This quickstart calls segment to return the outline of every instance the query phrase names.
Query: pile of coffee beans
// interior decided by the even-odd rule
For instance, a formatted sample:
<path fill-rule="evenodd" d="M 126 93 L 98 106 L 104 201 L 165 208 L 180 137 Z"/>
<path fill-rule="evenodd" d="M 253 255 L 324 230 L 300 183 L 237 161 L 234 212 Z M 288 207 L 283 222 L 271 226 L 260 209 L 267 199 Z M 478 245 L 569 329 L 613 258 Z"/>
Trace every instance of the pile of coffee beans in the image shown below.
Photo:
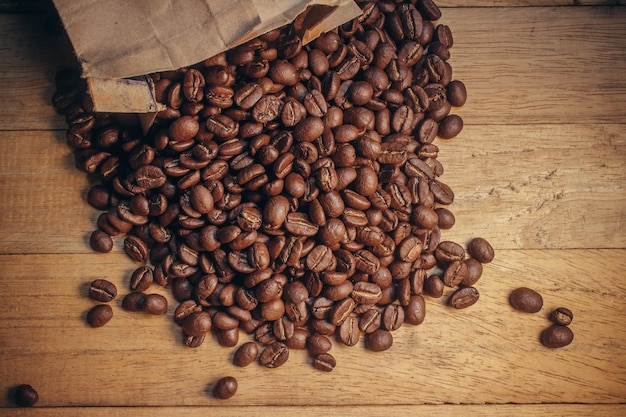
<path fill-rule="evenodd" d="M 549 313 L 549 319 L 554 323 L 542 331 L 540 338 L 542 344 L 547 347 L 552 348 L 558 348 L 566 346 L 572 342 L 574 337 L 573 333 L 569 327 L 573 319 L 573 314 L 570 309 L 563 307 L 558 307 Z M 527 313 L 537 313 L 543 308 L 543 297 L 535 290 L 525 287 L 520 287 L 515 289 L 510 293 L 509 302 L 514 309 Z"/>
<path fill-rule="evenodd" d="M 74 151 L 76 166 L 96 181 L 87 194 L 88 203 L 102 211 L 89 243 L 98 253 L 112 251 L 114 238 L 123 239 L 125 253 L 139 265 L 130 278 L 123 308 L 161 315 L 168 310 L 166 298 L 145 293 L 154 285 L 168 287 L 179 304 L 173 313 L 187 347 L 198 347 L 212 331 L 221 345 L 235 347 L 243 331 L 255 340 L 241 345 L 233 357 L 237 367 L 257 361 L 271 369 L 287 362 L 290 349 L 308 349 L 314 368 L 330 372 L 337 364 L 330 352 L 333 341 L 354 347 L 362 338 L 367 349 L 381 352 L 393 346 L 393 333 L 404 324 L 420 325 L 425 317 L 425 296 L 440 298 L 447 291 L 449 306 L 459 309 L 473 305 L 480 297 L 475 285 L 482 273 L 482 265 L 494 259 L 493 247 L 483 238 L 474 238 L 467 247 L 442 238 L 442 230 L 452 228 L 456 220 L 449 208 L 455 193 L 441 178 L 444 171 L 434 140 L 454 138 L 463 129 L 463 119 L 450 111 L 466 103 L 466 85 L 454 79 L 449 59 L 454 36 L 448 26 L 437 23 L 442 13 L 432 0 L 395 1 L 357 1 L 364 13 L 304 46 L 294 24 L 286 25 L 188 68 L 152 74 L 158 101 L 166 105 L 147 133 L 118 115 L 93 113 L 80 74 L 70 70 L 58 73 L 53 103 L 68 121 L 67 142 Z M 88 318 L 93 327 L 110 320 L 110 309 L 98 307 Z M 224 398 L 237 388 L 228 381 L 217 388 Z M 106 298 L 116 296 L 107 283 L 98 290 Z"/>

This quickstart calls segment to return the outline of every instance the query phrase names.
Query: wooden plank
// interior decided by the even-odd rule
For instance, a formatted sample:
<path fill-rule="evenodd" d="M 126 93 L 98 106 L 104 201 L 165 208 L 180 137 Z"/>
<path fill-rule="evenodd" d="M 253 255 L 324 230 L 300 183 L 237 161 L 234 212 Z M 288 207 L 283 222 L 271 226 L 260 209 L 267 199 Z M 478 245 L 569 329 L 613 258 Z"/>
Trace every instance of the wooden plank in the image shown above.
<path fill-rule="evenodd" d="M 512 130 L 509 126 L 478 126 L 470 125 L 454 140 L 434 142 L 441 148 L 439 158 L 445 169 L 442 180 L 451 186 L 455 193 L 455 201 L 450 207 L 456 217 L 455 228 L 443 232 L 444 238 L 463 242 L 478 234 L 488 238 L 496 248 L 620 248 L 626 246 L 626 173 L 623 163 L 626 158 L 625 125 L 534 125 Z M 86 174 L 76 169 L 62 132 L 0 132 L 0 193 L 5 197 L 0 200 L 0 231 L 0 253 L 85 253 L 90 251 L 87 242 L 99 212 L 87 205 L 85 197 L 89 184 Z"/>
<path fill-rule="evenodd" d="M 301 416 L 338 415 L 346 417 L 356 417 L 365 415 L 369 417 L 408 416 L 412 417 L 426 415 L 436 417 L 447 417 L 453 415 L 461 415 L 467 417 L 482 417 L 486 416 L 505 417 L 522 415 L 526 417 L 544 417 L 548 415 L 554 415 L 562 417 L 613 417 L 626 414 L 626 406 L 621 404 L 595 404 L 591 405 L 575 404 L 512 404 L 464 405 L 447 404 L 443 405 L 421 405 L 415 406 L 401 405 L 367 406 L 350 405 L 342 406 L 327 406 L 309 405 L 305 407 L 297 406 L 264 406 L 261 410 L 256 406 L 228 406 L 184 407 L 184 414 L 188 417 L 203 417 L 209 415 L 215 417 L 226 417 L 234 415 L 241 417 L 255 417 L 261 414 L 283 417 L 297 415 Z M 3 409 L 5 417 L 37 416 L 42 417 L 78 416 L 85 417 L 107 417 L 113 415 L 117 417 L 155 417 L 176 415 L 182 412 L 180 407 L 125 407 L 69 408 L 65 407 L 51 408 L 38 407 L 33 409 Z"/>
<path fill-rule="evenodd" d="M 34 383 L 39 390 L 41 407 L 80 406 L 190 406 L 225 405 L 205 393 L 220 376 L 233 375 L 239 379 L 239 392 L 227 405 L 299 406 L 310 405 L 313 394 L 317 406 L 354 404 L 379 406 L 386 405 L 514 403 L 622 403 L 626 395 L 626 282 L 626 250 L 522 250 L 500 251 L 476 286 L 482 294 L 478 303 L 465 310 L 453 310 L 445 305 L 446 295 L 440 299 L 426 298 L 427 320 L 418 327 L 406 325 L 394 333 L 394 346 L 384 353 L 365 352 L 362 341 L 350 348 L 336 344 L 331 351 L 339 363 L 330 375 L 311 368 L 309 358 L 303 351 L 293 351 L 287 364 L 271 371 L 256 364 L 239 369 L 230 364 L 231 349 L 218 346 L 212 338 L 196 349 L 182 348 L 180 328 L 171 320 L 175 304 L 167 291 L 157 288 L 149 290 L 170 296 L 171 306 L 166 316 L 156 317 L 122 311 L 118 300 L 114 302 L 114 319 L 103 328 L 91 329 L 84 322 L 84 314 L 94 303 L 85 296 L 87 282 L 105 276 L 118 286 L 120 298 L 127 292 L 128 276 L 134 265 L 121 255 L 0 255 L 0 359 L 0 392 L 20 383 Z M 571 308 L 575 317 L 571 327 L 576 336 L 572 345 L 552 351 L 539 344 L 539 333 L 549 325 L 548 313 L 559 305 Z M 544 297 L 544 309 L 535 315 L 517 312 L 508 305 L 509 291 L 523 285 L 536 289 Z M 7 400 L 0 397 L 0 405 L 5 406 Z"/>
<path fill-rule="evenodd" d="M 456 77 L 468 84 L 469 100 L 462 110 L 468 124 L 590 123 L 595 121 L 618 123 L 623 121 L 626 104 L 626 84 L 621 74 L 625 71 L 626 54 L 626 8 L 621 7 L 494 8 L 446 9 L 441 21 L 452 28 L 455 40 L 451 61 Z M 0 102 L 8 103 L 0 117 L 0 125 L 4 130 L 66 129 L 64 120 L 55 114 L 49 103 L 54 89 L 52 82 L 55 71 L 71 63 L 71 48 L 64 37 L 46 34 L 43 28 L 43 15 L 15 15 L 0 15 L 0 35 L 5 41 L 0 48 L 0 82 L 13 88 L 0 90 Z M 499 29 L 495 32 L 488 22 L 497 22 Z M 585 30 L 580 30 L 581 21 L 585 21 Z"/>

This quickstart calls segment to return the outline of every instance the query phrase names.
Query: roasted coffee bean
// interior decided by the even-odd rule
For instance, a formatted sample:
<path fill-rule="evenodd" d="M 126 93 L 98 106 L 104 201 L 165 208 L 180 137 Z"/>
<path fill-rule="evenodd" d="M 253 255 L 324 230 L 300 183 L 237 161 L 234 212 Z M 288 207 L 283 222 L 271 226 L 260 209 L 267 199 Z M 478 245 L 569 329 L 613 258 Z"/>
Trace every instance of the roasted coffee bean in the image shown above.
<path fill-rule="evenodd" d="M 144 292 L 152 285 L 153 281 L 153 273 L 152 269 L 148 266 L 141 266 L 134 271 L 131 276 L 130 281 L 130 290 L 137 292 Z"/>
<path fill-rule="evenodd" d="M 514 290 L 510 293 L 509 300 L 512 307 L 522 312 L 533 313 L 540 311 L 543 305 L 543 297 L 536 291 L 526 287 L 521 287 Z"/>
<path fill-rule="evenodd" d="M 404 312 L 405 322 L 410 324 L 417 325 L 421 324 L 424 320 L 426 311 L 424 298 L 418 294 L 414 294 L 416 295 L 411 295 L 408 304 L 404 308 Z"/>
<path fill-rule="evenodd" d="M 447 98 L 451 105 L 456 106 L 462 106 L 466 103 L 467 95 L 466 88 L 463 82 L 459 80 L 453 80 L 448 84 L 446 88 Z"/>
<path fill-rule="evenodd" d="M 453 114 L 445 117 L 440 121 L 438 132 L 438 136 L 444 139 L 450 139 L 456 136 L 460 133 L 463 128 L 463 120 L 459 115 Z"/>
<path fill-rule="evenodd" d="M 483 267 L 480 262 L 473 258 L 469 258 L 464 261 L 467 267 L 467 275 L 465 279 L 461 283 L 462 285 L 467 286 L 472 286 L 479 280 L 482 275 L 483 271 Z"/>
<path fill-rule="evenodd" d="M 555 324 L 542 331 L 541 336 L 541 343 L 545 346 L 549 348 L 559 348 L 564 347 L 568 345 L 573 341 L 574 335 L 571 329 L 564 325 Z"/>
<path fill-rule="evenodd" d="M 205 339 L 205 335 L 199 336 L 200 337 L 183 334 L 183 342 L 184 346 L 191 348 L 195 348 L 199 347 L 203 343 Z"/>
<path fill-rule="evenodd" d="M 93 307 L 88 311 L 87 316 L 87 320 L 88 324 L 92 327 L 99 327 L 103 326 L 111 320 L 113 316 L 113 310 L 110 305 L 106 304 L 101 304 Z"/>
<path fill-rule="evenodd" d="M 573 319 L 573 314 L 571 310 L 567 308 L 563 307 L 559 307 L 552 311 L 550 315 L 550 319 L 556 324 L 566 326 L 570 325 Z"/>
<path fill-rule="evenodd" d="M 200 312 L 196 312 L 189 315 L 183 319 L 182 326 L 185 333 L 189 335 L 199 337 L 204 335 L 211 330 L 212 326 L 212 321 L 211 316 L 206 312 L 202 311 Z"/>
<path fill-rule="evenodd" d="M 238 383 L 235 377 L 230 376 L 226 376 L 218 380 L 213 390 L 213 393 L 216 398 L 222 399 L 226 399 L 230 398 L 236 394 L 238 387 Z"/>
<path fill-rule="evenodd" d="M 375 352 L 379 352 L 384 351 L 388 349 L 392 346 L 393 342 L 393 337 L 390 331 L 380 328 L 370 333 L 366 333 L 365 338 L 365 347 L 370 350 Z"/>
<path fill-rule="evenodd" d="M 90 283 L 89 290 L 89 297 L 95 300 L 103 302 L 108 302 L 112 300 L 116 297 L 117 293 L 117 289 L 115 285 L 108 280 L 100 279 L 96 279 Z"/>
<path fill-rule="evenodd" d="M 444 241 L 440 242 L 435 251 L 435 256 L 438 261 L 445 263 L 450 263 L 456 260 L 463 260 L 465 256 L 465 251 L 462 246 L 454 242 L 450 241 Z"/>
<path fill-rule="evenodd" d="M 148 247 L 146 243 L 141 239 L 133 235 L 128 235 L 124 240 L 124 250 L 129 257 L 133 260 L 141 263 L 145 262 L 148 258 Z"/>
<path fill-rule="evenodd" d="M 164 315 L 167 311 L 168 303 L 166 298 L 160 294 L 152 293 L 154 294 L 148 294 L 145 296 L 142 310 L 147 313 L 155 315 Z"/>
<path fill-rule="evenodd" d="M 14 402 L 20 407 L 32 407 L 38 402 L 39 398 L 38 392 L 29 384 L 23 384 L 16 386 L 12 393 Z"/>
<path fill-rule="evenodd" d="M 259 357 L 259 362 L 264 366 L 268 368 L 274 368 L 278 367 L 282 365 L 288 360 L 289 356 L 289 349 L 285 343 L 279 342 L 273 342 L 266 347 L 263 351 Z"/>
<path fill-rule="evenodd" d="M 246 342 L 239 347 L 235 352 L 233 358 L 233 363 L 237 366 L 241 367 L 245 367 L 249 365 L 256 360 L 259 352 L 258 345 L 254 342 Z"/>
<path fill-rule="evenodd" d="M 122 307 L 124 310 L 133 312 L 140 311 L 143 309 L 145 302 L 145 294 L 135 292 L 131 292 L 124 297 L 122 301 Z"/>
<path fill-rule="evenodd" d="M 315 356 L 321 354 L 327 353 L 332 347 L 332 343 L 329 337 L 321 334 L 313 334 L 308 338 L 307 345 L 307 349 L 311 355 Z"/>
<path fill-rule="evenodd" d="M 468 249 L 471 255 L 481 263 L 488 263 L 492 261 L 494 257 L 494 251 L 491 245 L 483 238 L 478 237 L 472 239 L 468 245 Z"/>
<path fill-rule="evenodd" d="M 442 276 L 443 284 L 449 287 L 454 287 L 460 284 L 467 279 L 468 274 L 468 270 L 467 266 L 465 262 L 460 260 L 455 260 L 448 265 L 444 272 Z"/>
<path fill-rule="evenodd" d="M 97 252 L 106 253 L 111 251 L 113 247 L 113 242 L 112 238 L 108 234 L 101 230 L 94 230 L 90 236 L 90 245 L 93 250 Z"/>
<path fill-rule="evenodd" d="M 458 289 L 450 296 L 449 300 L 449 304 L 453 307 L 457 309 L 461 309 L 469 307 L 477 302 L 479 298 L 479 293 L 477 289 L 473 287 L 463 287 Z"/>
<path fill-rule="evenodd" d="M 360 335 L 359 320 L 357 317 L 347 317 L 339 327 L 337 332 L 336 337 L 339 341 L 348 346 L 354 346 L 358 343 L 360 339 Z"/>
<path fill-rule="evenodd" d="M 313 366 L 317 369 L 322 371 L 329 372 L 335 368 L 336 364 L 336 359 L 332 355 L 327 353 L 316 355 L 313 361 Z"/>

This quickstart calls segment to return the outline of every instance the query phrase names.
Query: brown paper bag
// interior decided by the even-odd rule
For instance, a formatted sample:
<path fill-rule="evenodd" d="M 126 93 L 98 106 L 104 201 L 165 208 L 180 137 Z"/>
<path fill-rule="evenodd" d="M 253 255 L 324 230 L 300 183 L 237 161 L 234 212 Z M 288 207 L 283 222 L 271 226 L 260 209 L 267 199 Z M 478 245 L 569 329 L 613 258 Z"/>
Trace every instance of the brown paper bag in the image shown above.
<path fill-rule="evenodd" d="M 154 88 L 143 75 L 161 71 L 172 70 L 195 64 L 273 29 L 291 22 L 303 11 L 307 10 L 306 27 L 301 28 L 301 35 L 305 43 L 327 31 L 359 15 L 361 11 L 353 0 L 180 0 L 173 1 L 149 0 L 53 0 L 73 47 L 91 91 L 95 112 L 146 113 L 154 116 L 161 109 L 154 99 Z M 149 126 L 151 119 L 145 122 Z"/>

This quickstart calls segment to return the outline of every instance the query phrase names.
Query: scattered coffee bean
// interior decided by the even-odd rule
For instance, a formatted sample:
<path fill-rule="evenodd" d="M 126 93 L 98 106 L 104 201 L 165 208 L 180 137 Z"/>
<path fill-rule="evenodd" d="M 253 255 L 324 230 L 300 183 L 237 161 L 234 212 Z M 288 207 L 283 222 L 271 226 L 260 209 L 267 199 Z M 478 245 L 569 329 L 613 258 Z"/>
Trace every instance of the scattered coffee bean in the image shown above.
<path fill-rule="evenodd" d="M 236 366 L 243 367 L 247 366 L 256 360 L 258 355 L 258 345 L 254 342 L 246 342 L 239 347 L 236 351 L 233 357 L 233 362 Z"/>
<path fill-rule="evenodd" d="M 477 289 L 473 287 L 462 287 L 453 292 L 449 300 L 449 304 L 453 307 L 457 309 L 463 309 L 471 306 L 477 302 L 479 298 L 479 293 Z"/>
<path fill-rule="evenodd" d="M 491 262 L 494 258 L 494 251 L 491 245 L 483 238 L 478 237 L 471 240 L 468 246 L 468 250 L 473 257 L 482 263 L 487 263 Z"/>
<path fill-rule="evenodd" d="M 313 361 L 313 366 L 317 369 L 322 371 L 329 372 L 335 368 L 336 364 L 336 359 L 332 355 L 327 353 L 323 353 L 316 356 Z"/>
<path fill-rule="evenodd" d="M 393 337 L 390 331 L 383 329 L 378 329 L 370 333 L 366 333 L 365 338 L 365 347 L 370 350 L 376 352 L 383 351 L 388 349 L 392 346 L 393 342 Z"/>
<path fill-rule="evenodd" d="M 230 376 L 226 376 L 218 380 L 213 390 L 214 396 L 220 399 L 226 399 L 230 398 L 236 394 L 238 387 L 238 383 L 235 377 Z"/>
<path fill-rule="evenodd" d="M 563 307 L 559 307 L 554 310 L 550 313 L 550 318 L 555 324 L 567 326 L 570 325 L 573 319 L 573 314 L 571 310 L 567 308 Z"/>
<path fill-rule="evenodd" d="M 39 398 L 38 392 L 29 384 L 22 384 L 14 388 L 13 393 L 13 399 L 16 404 L 21 407 L 32 407 L 38 402 Z"/>
<path fill-rule="evenodd" d="M 92 281 L 89 287 L 89 296 L 93 299 L 102 302 L 108 302 L 114 299 L 117 294 L 117 290 L 114 284 L 107 280 L 101 279 L 97 279 Z"/>
<path fill-rule="evenodd" d="M 571 329 L 567 326 L 555 324 L 544 330 L 541 334 L 541 341 L 544 346 L 551 348 L 558 348 L 563 347 L 569 345 L 573 341 L 574 335 Z"/>
<path fill-rule="evenodd" d="M 113 315 L 113 310 L 110 305 L 105 304 L 101 304 L 91 308 L 87 314 L 87 320 L 88 324 L 92 327 L 100 327 L 105 325 L 112 319 Z"/>
<path fill-rule="evenodd" d="M 538 292 L 526 287 L 520 287 L 511 292 L 509 299 L 511 306 L 517 310 L 529 313 L 535 313 L 541 310 L 543 303 L 543 298 Z"/>

